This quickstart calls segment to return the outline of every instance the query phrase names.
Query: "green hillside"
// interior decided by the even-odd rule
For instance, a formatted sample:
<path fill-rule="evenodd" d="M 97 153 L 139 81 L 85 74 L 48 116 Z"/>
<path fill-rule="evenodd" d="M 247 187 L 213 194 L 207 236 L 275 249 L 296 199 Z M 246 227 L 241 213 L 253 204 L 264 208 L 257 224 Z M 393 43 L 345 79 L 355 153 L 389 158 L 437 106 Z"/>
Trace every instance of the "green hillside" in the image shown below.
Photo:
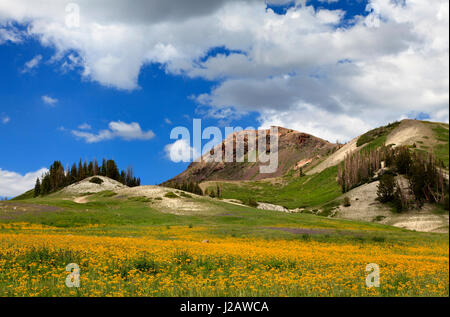
<path fill-rule="evenodd" d="M 218 183 L 221 189 L 223 198 L 230 198 L 238 199 L 244 202 L 253 199 L 259 202 L 265 202 L 283 206 L 289 209 L 302 208 L 311 208 L 320 206 L 335 199 L 342 194 L 341 190 L 336 181 L 337 167 L 335 166 L 329 168 L 318 174 L 296 177 L 289 175 L 282 178 L 277 182 L 273 182 L 265 180 L 236 183 L 230 182 L 210 182 L 209 189 L 213 190 Z"/>
<path fill-rule="evenodd" d="M 220 236 L 229 235 L 240 237 L 280 237 L 296 239 L 302 237 L 295 234 L 284 231 L 266 229 L 273 227 L 300 228 L 319 228 L 332 230 L 323 234 L 314 234 L 313 239 L 349 240 L 355 234 L 362 239 L 370 241 L 373 237 L 385 237 L 382 239 L 415 239 L 411 232 L 403 229 L 371 223 L 328 218 L 305 213 L 297 213 L 291 214 L 274 211 L 260 210 L 251 207 L 237 205 L 206 197 L 199 197 L 185 198 L 177 193 L 177 198 L 185 203 L 195 202 L 207 207 L 207 211 L 200 214 L 191 213 L 181 214 L 168 213 L 158 207 L 153 200 L 140 197 L 127 197 L 119 196 L 110 191 L 88 195 L 89 201 L 82 204 L 73 201 L 73 197 L 58 193 L 45 197 L 0 202 L 0 232 L 9 232 L 14 231 L 14 227 L 7 224 L 22 223 L 41 225 L 55 228 L 54 232 L 74 232 L 86 234 L 121 236 L 131 234 L 142 235 L 146 227 L 163 227 L 178 226 L 195 227 L 200 226 L 209 228 L 211 234 Z M 316 184 L 322 184 L 326 186 L 327 180 L 318 178 L 307 178 L 297 185 L 302 186 L 308 179 Z M 314 202 L 324 202 L 328 199 L 321 200 L 315 193 L 309 199 Z M 423 235 L 440 239 L 439 235 L 429 234 Z M 333 188 L 329 194 L 333 197 L 337 194 Z M 342 234 L 346 230 L 350 235 Z"/>

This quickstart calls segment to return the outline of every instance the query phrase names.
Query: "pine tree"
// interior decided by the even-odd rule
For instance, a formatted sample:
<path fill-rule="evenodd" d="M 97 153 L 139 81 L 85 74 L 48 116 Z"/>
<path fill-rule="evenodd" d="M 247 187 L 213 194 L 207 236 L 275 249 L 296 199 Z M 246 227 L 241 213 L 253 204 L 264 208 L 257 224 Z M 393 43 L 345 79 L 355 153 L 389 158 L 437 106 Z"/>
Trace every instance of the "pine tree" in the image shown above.
<path fill-rule="evenodd" d="M 303 173 L 303 168 L 301 167 L 300 166 L 299 175 L 301 177 L 305 176 L 304 171 Z"/>
<path fill-rule="evenodd" d="M 84 179 L 85 177 L 84 171 L 81 159 L 80 160 L 78 166 L 78 176 L 77 180 L 80 181 Z"/>
<path fill-rule="evenodd" d="M 100 170 L 100 175 L 105 176 L 107 176 L 107 162 L 105 158 L 104 160 L 103 158 L 102 163 Z"/>
<path fill-rule="evenodd" d="M 106 176 L 112 179 L 117 180 L 119 179 L 120 174 L 118 170 L 117 166 L 114 160 L 108 160 L 106 163 Z"/>
<path fill-rule="evenodd" d="M 67 186 L 71 184 L 71 171 L 69 167 L 69 165 L 67 165 L 65 175 L 65 179 L 64 186 Z"/>
<path fill-rule="evenodd" d="M 86 160 L 85 160 L 83 165 L 83 169 L 84 177 L 85 178 L 89 176 L 88 169 L 88 165 Z"/>
<path fill-rule="evenodd" d="M 41 189 L 40 191 L 42 195 L 49 195 L 47 194 L 51 193 L 51 184 L 50 177 L 49 173 L 47 173 L 43 176 L 41 185 Z"/>
<path fill-rule="evenodd" d="M 87 174 L 88 177 L 96 175 L 94 173 L 94 166 L 92 161 L 90 162 L 89 162 Z"/>
<path fill-rule="evenodd" d="M 94 175 L 98 175 L 99 173 L 99 168 L 98 163 L 96 159 L 94 159 L 93 174 Z"/>
<path fill-rule="evenodd" d="M 216 197 L 220 198 L 221 196 L 221 191 L 219 185 L 217 185 L 216 196 Z"/>
<path fill-rule="evenodd" d="M 394 176 L 391 174 L 384 174 L 380 180 L 380 181 L 377 187 L 377 198 L 380 202 L 384 203 L 389 202 L 394 200 L 396 188 L 396 184 Z"/>
<path fill-rule="evenodd" d="M 60 189 L 64 187 L 65 185 L 66 180 L 65 179 L 66 177 L 63 165 L 60 161 L 54 161 L 54 162 L 50 167 L 49 171 L 50 187 L 50 191 L 55 191 Z"/>
<path fill-rule="evenodd" d="M 34 193 L 34 197 L 36 197 L 40 196 L 41 191 L 41 187 L 40 180 L 38 177 L 35 184 Z"/>
<path fill-rule="evenodd" d="M 72 184 L 76 182 L 77 182 L 78 178 L 78 176 L 77 167 L 75 163 L 74 163 L 71 168 L 70 173 L 70 184 Z"/>

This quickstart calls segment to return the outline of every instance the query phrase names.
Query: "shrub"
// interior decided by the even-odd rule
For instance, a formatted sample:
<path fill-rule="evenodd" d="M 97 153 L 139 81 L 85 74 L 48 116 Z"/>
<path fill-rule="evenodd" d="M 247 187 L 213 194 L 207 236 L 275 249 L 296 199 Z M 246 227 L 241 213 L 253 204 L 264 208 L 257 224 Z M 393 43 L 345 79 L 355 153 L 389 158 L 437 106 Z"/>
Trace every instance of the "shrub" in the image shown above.
<path fill-rule="evenodd" d="M 254 198 L 250 197 L 249 197 L 246 202 L 247 205 L 253 207 L 255 207 L 255 209 L 258 205 L 257 201 Z"/>
<path fill-rule="evenodd" d="M 93 177 L 88 181 L 91 183 L 97 184 L 99 185 L 103 183 L 103 180 L 101 178 L 97 177 Z"/>
<path fill-rule="evenodd" d="M 136 270 L 149 274 L 155 274 L 159 273 L 161 269 L 161 265 L 152 258 L 147 256 L 148 255 L 144 255 L 127 263 L 120 267 L 119 269 L 121 277 L 125 279 L 125 280 L 128 279 L 129 272 L 132 270 Z"/>
<path fill-rule="evenodd" d="M 153 199 L 143 196 L 139 196 L 135 197 L 128 197 L 128 200 L 132 201 L 141 202 L 145 203 L 153 201 L 151 200 Z"/>
<path fill-rule="evenodd" d="M 149 272 L 156 273 L 159 271 L 159 267 L 157 262 L 154 259 L 150 258 L 151 259 L 144 257 L 134 260 L 133 266 L 138 270 L 144 272 Z"/>
<path fill-rule="evenodd" d="M 311 235 L 307 234 L 302 234 L 302 239 L 306 241 L 310 241 L 311 239 Z"/>
<path fill-rule="evenodd" d="M 32 263 L 48 263 L 52 266 L 64 266 L 70 263 L 79 263 L 82 257 L 81 253 L 70 250 L 59 249 L 53 250 L 45 246 L 40 248 L 34 247 L 29 250 L 24 254 L 19 257 L 22 260 L 27 264 Z"/>
<path fill-rule="evenodd" d="M 164 197 L 169 198 L 178 198 L 179 196 L 172 192 L 167 192 L 164 196 Z"/>
<path fill-rule="evenodd" d="M 347 196 L 345 196 L 343 200 L 343 205 L 344 207 L 348 207 L 351 206 L 351 202 L 349 197 Z"/>
<path fill-rule="evenodd" d="M 384 237 L 374 236 L 373 238 L 372 236 L 372 241 L 377 242 L 385 242 L 386 240 L 386 238 Z"/>
<path fill-rule="evenodd" d="M 381 215 L 377 215 L 373 220 L 374 221 L 379 222 L 386 218 L 386 217 Z"/>
<path fill-rule="evenodd" d="M 181 191 L 180 196 L 187 198 L 192 198 L 192 196 L 184 192 L 182 192 Z"/>

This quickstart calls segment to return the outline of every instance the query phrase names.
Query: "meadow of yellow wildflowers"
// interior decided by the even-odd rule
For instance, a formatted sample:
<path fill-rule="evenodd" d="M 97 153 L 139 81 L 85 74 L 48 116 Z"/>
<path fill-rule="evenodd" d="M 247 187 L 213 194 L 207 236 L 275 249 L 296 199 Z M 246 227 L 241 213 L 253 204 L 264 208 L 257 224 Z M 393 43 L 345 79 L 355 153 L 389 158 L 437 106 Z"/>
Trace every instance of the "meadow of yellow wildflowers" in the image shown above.
<path fill-rule="evenodd" d="M 0 296 L 449 296 L 449 255 L 448 244 L 435 242 L 412 244 L 395 244 L 385 243 L 373 244 L 354 242 L 323 242 L 310 240 L 216 237 L 203 244 L 202 240 L 206 235 L 206 228 L 195 227 L 148 228 L 148 234 L 140 237 L 120 237 L 68 234 L 53 231 L 45 228 L 29 227 L 30 231 L 0 232 Z M 365 269 L 368 263 L 377 263 L 380 268 L 380 288 L 366 288 L 365 281 L 367 273 Z M 68 288 L 65 283 L 68 272 L 64 269 L 68 263 L 77 263 L 80 267 L 80 288 Z M 157 239 L 162 232 L 171 235 L 171 239 Z"/>

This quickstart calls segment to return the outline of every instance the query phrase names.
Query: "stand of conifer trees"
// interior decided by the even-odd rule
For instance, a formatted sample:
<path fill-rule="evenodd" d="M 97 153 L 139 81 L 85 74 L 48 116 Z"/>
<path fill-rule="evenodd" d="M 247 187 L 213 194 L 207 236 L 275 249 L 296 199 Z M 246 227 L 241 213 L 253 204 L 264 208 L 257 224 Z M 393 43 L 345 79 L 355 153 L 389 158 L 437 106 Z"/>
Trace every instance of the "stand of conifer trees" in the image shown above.
<path fill-rule="evenodd" d="M 106 176 L 130 187 L 140 186 L 141 181 L 139 177 L 135 177 L 133 168 L 131 166 L 126 170 L 119 171 L 118 167 L 114 160 L 109 160 L 103 159 L 102 163 L 99 167 L 97 160 L 88 162 L 79 160 L 78 166 L 75 162 L 71 167 L 65 170 L 61 162 L 56 160 L 50 167 L 48 172 L 43 175 L 41 179 L 38 178 L 35 185 L 34 192 L 35 197 L 42 195 L 47 195 L 53 192 L 55 192 L 67 186 L 85 179 L 92 176 Z"/>
<path fill-rule="evenodd" d="M 193 193 L 199 195 L 203 195 L 203 192 L 200 187 L 198 183 L 190 182 L 185 182 L 181 184 L 180 184 L 177 182 L 173 182 L 166 185 L 168 187 L 180 190 Z"/>
<path fill-rule="evenodd" d="M 436 160 L 433 154 L 415 151 L 406 146 L 401 146 L 396 148 L 384 147 L 375 150 L 367 151 L 356 151 L 346 156 L 343 163 L 338 166 L 338 182 L 344 192 L 368 182 L 375 180 L 375 174 L 381 167 L 381 162 L 384 161 L 385 165 L 389 169 L 391 173 L 403 175 L 408 179 L 410 190 L 414 196 L 416 204 L 420 207 L 425 202 L 442 204 L 446 210 L 449 208 L 449 183 L 444 174 L 443 169 L 444 164 Z M 382 201 L 396 193 L 388 193 L 390 186 L 386 176 L 382 181 L 382 187 L 379 191 L 379 197 Z M 400 188 L 397 184 L 392 190 Z"/>

